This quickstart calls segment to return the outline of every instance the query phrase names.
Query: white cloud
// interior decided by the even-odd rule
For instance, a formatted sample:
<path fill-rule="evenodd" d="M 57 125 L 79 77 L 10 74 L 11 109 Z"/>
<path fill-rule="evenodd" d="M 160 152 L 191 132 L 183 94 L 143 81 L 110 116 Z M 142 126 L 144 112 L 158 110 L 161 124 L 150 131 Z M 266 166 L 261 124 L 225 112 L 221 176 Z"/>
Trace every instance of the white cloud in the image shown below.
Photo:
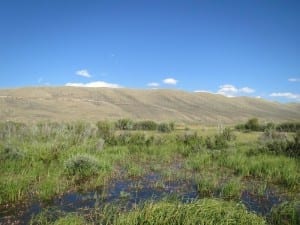
<path fill-rule="evenodd" d="M 219 91 L 218 89 L 217 94 L 220 94 L 229 97 L 233 97 L 245 94 L 249 94 L 255 92 L 255 90 L 251 88 L 247 87 L 238 88 L 233 85 L 229 84 L 227 84 L 219 86 Z"/>
<path fill-rule="evenodd" d="M 152 87 L 156 87 L 160 86 L 160 84 L 155 82 L 150 82 L 152 83 L 148 83 L 147 86 Z"/>
<path fill-rule="evenodd" d="M 288 92 L 280 92 L 276 93 L 271 93 L 270 96 L 273 97 L 281 97 L 289 99 L 293 99 L 299 101 L 300 101 L 300 94 L 296 94 Z"/>
<path fill-rule="evenodd" d="M 248 87 L 244 87 L 240 89 L 239 88 L 239 92 L 246 93 L 251 93 L 255 92 L 255 90 Z"/>
<path fill-rule="evenodd" d="M 91 76 L 88 71 L 89 70 L 84 69 L 82 70 L 80 70 L 76 71 L 76 75 L 88 78 L 92 77 Z"/>
<path fill-rule="evenodd" d="M 289 78 L 288 81 L 291 82 L 300 82 L 300 78 Z"/>
<path fill-rule="evenodd" d="M 228 84 L 224 84 L 226 85 L 222 85 L 218 88 L 220 88 L 217 92 L 217 94 L 219 94 L 229 97 L 234 97 L 238 91 L 238 90 L 235 86 Z"/>
<path fill-rule="evenodd" d="M 102 81 L 93 81 L 95 82 L 83 83 L 66 83 L 65 86 L 80 87 L 99 87 L 116 88 L 121 88 L 121 86 L 117 84 L 109 83 Z"/>
<path fill-rule="evenodd" d="M 167 78 L 163 80 L 163 83 L 172 85 L 176 85 L 178 82 L 179 81 L 173 78 Z"/>
<path fill-rule="evenodd" d="M 198 93 L 207 93 L 216 94 L 212 92 L 207 90 L 196 90 L 193 92 Z"/>

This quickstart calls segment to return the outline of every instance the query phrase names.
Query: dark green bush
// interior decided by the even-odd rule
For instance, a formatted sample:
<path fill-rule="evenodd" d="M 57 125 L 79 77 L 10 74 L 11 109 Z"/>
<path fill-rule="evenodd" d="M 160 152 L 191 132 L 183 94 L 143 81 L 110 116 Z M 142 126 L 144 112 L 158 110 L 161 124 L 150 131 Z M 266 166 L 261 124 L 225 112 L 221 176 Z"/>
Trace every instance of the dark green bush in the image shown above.
<path fill-rule="evenodd" d="M 286 122 L 284 123 L 279 124 L 276 126 L 276 130 L 278 131 L 291 132 L 295 132 L 300 131 L 300 122 Z"/>
<path fill-rule="evenodd" d="M 164 123 L 160 123 L 157 128 L 157 130 L 161 132 L 166 133 L 170 132 L 174 130 L 174 126 L 172 125 L 170 124 L 172 123 L 166 123 L 162 122 Z"/>
<path fill-rule="evenodd" d="M 156 122 L 150 120 L 147 120 L 143 121 L 135 122 L 133 125 L 133 129 L 136 130 L 156 130 L 158 125 L 157 124 Z"/>
<path fill-rule="evenodd" d="M 122 130 L 132 130 L 133 128 L 133 121 L 130 119 L 118 119 L 120 120 L 116 121 L 115 126 L 117 129 Z"/>
<path fill-rule="evenodd" d="M 241 131 L 242 131 L 246 130 L 245 125 L 246 124 L 237 124 L 236 126 L 235 124 L 235 129 Z"/>
<path fill-rule="evenodd" d="M 138 132 L 133 133 L 129 132 L 126 132 L 119 134 L 116 138 L 118 144 L 121 145 L 125 145 L 148 146 L 154 143 L 154 137 L 152 136 L 146 136 L 144 133 Z"/>
<path fill-rule="evenodd" d="M 266 130 L 260 138 L 260 142 L 263 146 L 258 150 L 261 152 L 267 152 L 275 154 L 282 154 L 286 155 L 290 157 L 300 157 L 300 132 L 297 132 L 294 136 L 292 140 L 289 140 L 286 135 L 280 132 L 274 131 L 276 130 L 272 130 L 268 129 L 270 130 Z"/>
<path fill-rule="evenodd" d="M 244 131 L 263 131 L 267 129 L 274 129 L 280 132 L 295 132 L 300 131 L 300 122 L 286 122 L 278 124 L 273 124 L 275 123 L 270 122 L 266 124 L 259 124 L 259 122 L 257 118 L 251 118 L 253 119 L 249 119 L 245 124 L 239 124 L 235 126 L 236 131 L 237 130 Z"/>
<path fill-rule="evenodd" d="M 23 152 L 16 148 L 12 147 L 6 147 L 0 151 L 0 160 L 19 160 L 23 159 L 25 155 L 24 152 Z"/>
<path fill-rule="evenodd" d="M 257 118 L 251 118 L 253 119 L 249 119 L 245 125 L 245 129 L 247 129 L 253 131 L 257 131 L 261 130 L 260 127 L 259 123 Z"/>

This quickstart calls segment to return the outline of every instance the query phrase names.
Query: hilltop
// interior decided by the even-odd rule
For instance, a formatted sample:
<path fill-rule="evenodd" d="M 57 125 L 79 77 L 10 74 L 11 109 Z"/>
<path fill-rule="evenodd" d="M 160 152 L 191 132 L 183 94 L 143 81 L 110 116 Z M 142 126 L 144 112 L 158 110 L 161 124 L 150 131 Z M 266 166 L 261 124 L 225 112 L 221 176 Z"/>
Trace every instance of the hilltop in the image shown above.
<path fill-rule="evenodd" d="M 145 90 L 118 88 L 119 89 L 103 88 L 58 87 L 27 87 L 29 88 L 5 89 L 0 90 L 0 120 L 10 120 L 28 122 L 48 120 L 55 121 L 69 121 L 78 120 L 95 121 L 109 119 L 129 118 L 139 120 L 148 119 L 158 121 L 177 121 L 198 123 L 202 124 L 235 123 L 245 121 L 251 117 L 256 117 L 264 121 L 291 121 L 300 120 L 300 104 L 296 103 L 284 104 L 265 100 L 246 97 L 242 97 L 230 98 L 219 95 L 207 93 L 194 93 L 177 90 L 166 90 L 162 89 L 152 90 Z"/>

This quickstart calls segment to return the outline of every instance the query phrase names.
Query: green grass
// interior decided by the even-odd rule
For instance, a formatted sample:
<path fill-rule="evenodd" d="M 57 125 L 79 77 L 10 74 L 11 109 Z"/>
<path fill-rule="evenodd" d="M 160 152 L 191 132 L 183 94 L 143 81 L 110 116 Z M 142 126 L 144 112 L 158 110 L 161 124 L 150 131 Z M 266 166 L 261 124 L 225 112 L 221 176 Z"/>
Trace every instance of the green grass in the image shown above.
<path fill-rule="evenodd" d="M 299 168 L 299 160 L 282 156 L 277 156 L 264 154 L 260 154 L 256 156 L 248 156 L 243 153 L 238 153 L 230 155 L 220 161 L 220 165 L 233 169 L 236 174 L 246 177 L 251 176 L 255 178 L 262 178 L 275 184 L 281 185 L 291 190 L 296 190 L 299 186 L 300 177 Z"/>
<path fill-rule="evenodd" d="M 238 178 L 234 178 L 227 181 L 223 184 L 221 185 L 220 190 L 220 196 L 225 199 L 234 199 L 238 200 L 240 197 L 243 187 L 243 186 L 240 179 Z"/>
<path fill-rule="evenodd" d="M 214 199 L 203 199 L 194 202 L 185 204 L 175 201 L 148 202 L 141 206 L 128 212 L 125 212 L 121 209 L 117 207 L 106 207 L 103 209 L 96 209 L 85 217 L 89 219 L 92 214 L 95 218 L 96 224 L 133 225 L 147 224 L 148 225 L 192 225 L 196 224 L 205 225 L 237 225 L 241 224 L 248 225 L 262 225 L 266 224 L 264 218 L 247 211 L 243 205 L 238 203 Z M 47 213 L 42 212 L 40 215 L 35 217 L 30 223 L 35 225 L 44 224 L 63 225 L 76 224 L 93 224 L 84 219 L 84 217 L 72 214 L 62 216 L 52 222 L 53 218 L 47 218 Z"/>
<path fill-rule="evenodd" d="M 266 224 L 264 219 L 249 212 L 240 204 L 220 200 L 210 199 L 204 199 L 188 204 L 164 202 L 154 203 L 149 203 L 138 209 L 128 213 L 124 213 L 114 219 L 114 224 L 121 225 L 129 224 L 136 225 L 140 224 L 159 225 L 173 225 L 212 224 L 216 225 L 243 224 L 253 225 Z"/>
<path fill-rule="evenodd" d="M 284 202 L 278 206 L 273 208 L 268 218 L 271 224 L 277 225 L 286 224 L 292 225 L 296 225 L 300 224 L 300 201 L 293 201 L 289 202 Z"/>

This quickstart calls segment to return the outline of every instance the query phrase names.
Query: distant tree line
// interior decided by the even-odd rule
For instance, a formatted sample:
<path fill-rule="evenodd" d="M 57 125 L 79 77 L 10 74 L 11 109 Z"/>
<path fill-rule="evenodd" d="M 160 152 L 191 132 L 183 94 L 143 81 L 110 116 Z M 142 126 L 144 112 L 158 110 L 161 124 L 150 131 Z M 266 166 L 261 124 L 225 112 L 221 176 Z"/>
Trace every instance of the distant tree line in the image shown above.
<path fill-rule="evenodd" d="M 273 129 L 280 132 L 295 132 L 300 131 L 300 122 L 285 122 L 277 124 L 271 122 L 264 124 L 259 123 L 259 120 L 256 118 L 251 118 L 244 124 L 239 124 L 235 126 L 235 130 L 236 129 L 240 131 L 264 131 L 267 129 Z"/>
<path fill-rule="evenodd" d="M 99 121 L 97 124 L 98 127 L 104 126 L 108 126 L 108 123 L 111 128 L 117 130 L 138 130 L 157 131 L 155 130 L 162 132 L 170 132 L 174 130 L 175 128 L 175 123 L 173 122 L 164 122 L 158 123 L 154 121 L 148 120 L 138 121 L 134 121 L 130 119 L 120 119 L 116 121 L 111 123 L 105 121 Z"/>

